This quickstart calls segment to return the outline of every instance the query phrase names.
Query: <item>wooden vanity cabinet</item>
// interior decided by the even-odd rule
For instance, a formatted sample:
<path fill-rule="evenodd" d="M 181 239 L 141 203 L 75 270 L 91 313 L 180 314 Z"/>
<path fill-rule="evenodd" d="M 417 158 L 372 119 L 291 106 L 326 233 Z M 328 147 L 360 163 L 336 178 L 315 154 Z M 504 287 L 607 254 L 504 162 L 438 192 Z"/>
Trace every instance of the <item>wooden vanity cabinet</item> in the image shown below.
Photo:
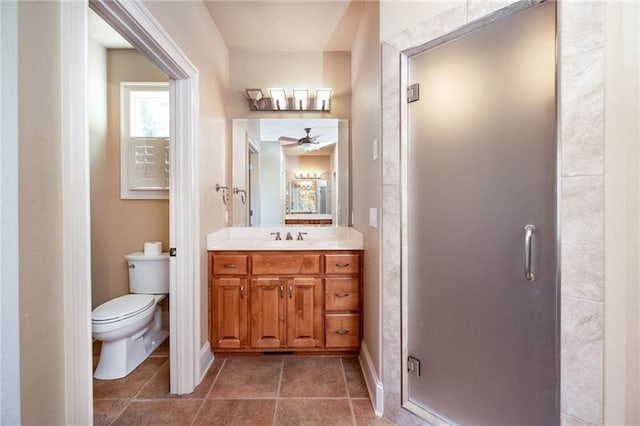
<path fill-rule="evenodd" d="M 248 352 L 297 351 L 308 353 L 329 351 L 338 352 L 351 352 L 359 350 L 361 325 L 360 316 L 362 302 L 361 293 L 361 251 L 217 252 L 211 250 L 209 254 L 210 286 L 210 339 L 213 350 L 219 352 Z"/>

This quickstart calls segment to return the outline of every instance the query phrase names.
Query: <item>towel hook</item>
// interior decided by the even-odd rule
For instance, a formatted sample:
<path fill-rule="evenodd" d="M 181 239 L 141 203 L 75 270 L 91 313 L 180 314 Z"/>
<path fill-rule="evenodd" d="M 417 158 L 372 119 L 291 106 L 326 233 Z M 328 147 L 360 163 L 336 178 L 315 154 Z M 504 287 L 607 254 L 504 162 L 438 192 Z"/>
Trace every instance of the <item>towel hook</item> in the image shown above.
<path fill-rule="evenodd" d="M 231 190 L 233 190 L 233 194 L 236 195 L 239 193 L 241 194 L 241 201 L 243 205 L 246 205 L 246 192 L 244 189 L 240 189 L 236 187 L 235 187 Z"/>
<path fill-rule="evenodd" d="M 224 204 L 227 205 L 227 204 L 229 200 L 228 187 L 226 186 L 222 186 L 216 183 L 216 188 L 215 186 L 216 192 L 220 192 L 218 191 L 222 190 L 222 199 Z"/>

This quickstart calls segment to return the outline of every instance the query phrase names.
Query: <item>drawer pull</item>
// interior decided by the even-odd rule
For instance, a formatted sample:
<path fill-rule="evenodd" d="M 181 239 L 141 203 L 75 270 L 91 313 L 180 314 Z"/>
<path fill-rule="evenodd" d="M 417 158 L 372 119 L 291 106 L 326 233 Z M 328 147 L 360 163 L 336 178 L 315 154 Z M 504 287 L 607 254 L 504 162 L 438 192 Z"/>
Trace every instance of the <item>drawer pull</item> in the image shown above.
<path fill-rule="evenodd" d="M 224 264 L 224 268 L 231 269 L 235 268 L 238 266 L 235 264 Z"/>
<path fill-rule="evenodd" d="M 346 293 L 346 292 L 344 293 L 334 293 L 335 297 L 340 298 L 348 297 L 350 293 Z"/>
<path fill-rule="evenodd" d="M 342 329 L 340 330 L 336 330 L 335 333 L 339 335 L 346 335 L 350 333 L 350 330 L 346 330 Z"/>
<path fill-rule="evenodd" d="M 335 266 L 339 268 L 349 267 L 349 263 L 336 263 Z"/>

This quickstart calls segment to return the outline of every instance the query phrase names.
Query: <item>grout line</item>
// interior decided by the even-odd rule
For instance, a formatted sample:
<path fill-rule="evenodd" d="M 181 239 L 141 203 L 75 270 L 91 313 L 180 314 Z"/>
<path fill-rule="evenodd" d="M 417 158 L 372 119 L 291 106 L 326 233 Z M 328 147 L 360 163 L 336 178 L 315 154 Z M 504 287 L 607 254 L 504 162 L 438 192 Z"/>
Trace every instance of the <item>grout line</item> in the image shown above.
<path fill-rule="evenodd" d="M 284 367 L 284 356 L 281 361 L 281 368 L 276 395 L 275 402 L 275 408 L 273 418 L 273 425 L 275 426 L 276 424 L 277 415 L 279 403 L 282 382 Z"/>
<path fill-rule="evenodd" d="M 132 399 L 138 399 L 137 397 L 146 386 L 152 381 L 155 376 L 157 376 L 165 364 L 169 362 L 169 357 L 166 357 L 166 361 L 158 367 L 158 368 L 149 378 L 133 397 Z M 139 366 L 135 368 L 138 368 L 142 365 Z"/>
<path fill-rule="evenodd" d="M 342 371 L 344 381 L 346 390 L 347 399 L 351 413 L 353 425 L 356 426 L 356 422 L 355 415 L 352 403 L 347 380 L 346 373 L 344 366 L 342 357 L 339 358 L 340 363 L 340 367 Z"/>
<path fill-rule="evenodd" d="M 227 358 L 224 358 L 221 365 L 212 382 L 207 392 L 202 400 L 200 405 L 193 418 L 190 424 L 193 425 L 201 412 L 205 402 L 208 400 L 213 388 L 217 381 L 223 369 L 226 364 Z"/>
<path fill-rule="evenodd" d="M 136 398 L 140 393 L 146 386 L 159 372 L 164 365 L 165 364 L 162 364 L 155 373 L 150 376 L 150 377 L 132 398 L 130 398 L 128 402 L 124 408 L 123 409 L 109 424 L 110 425 L 116 422 L 119 418 L 135 399 L 136 400 L 138 399 Z M 169 362 L 169 358 L 167 355 L 167 359 L 164 363 Z M 140 366 L 136 367 L 137 368 Z"/>
<path fill-rule="evenodd" d="M 122 410 L 114 417 L 112 421 L 108 423 L 108 426 L 109 426 L 116 422 L 116 421 L 128 407 L 133 400 L 131 397 L 129 400 Z"/>

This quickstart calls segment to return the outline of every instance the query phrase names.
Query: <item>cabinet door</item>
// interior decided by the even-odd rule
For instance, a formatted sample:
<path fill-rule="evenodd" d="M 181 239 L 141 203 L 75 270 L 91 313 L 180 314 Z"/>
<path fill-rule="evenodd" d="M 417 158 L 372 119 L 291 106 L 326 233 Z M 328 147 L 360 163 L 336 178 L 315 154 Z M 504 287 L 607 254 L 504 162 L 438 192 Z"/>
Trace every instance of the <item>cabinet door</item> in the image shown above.
<path fill-rule="evenodd" d="M 323 347 L 323 299 L 322 278 L 291 278 L 287 280 L 287 342 L 289 347 Z"/>
<path fill-rule="evenodd" d="M 251 346 L 255 348 L 280 348 L 286 346 L 285 321 L 285 281 L 281 279 L 263 278 L 253 278 L 251 282 Z"/>
<path fill-rule="evenodd" d="M 247 286 L 247 280 L 243 278 L 218 278 L 213 280 L 213 290 L 212 294 L 213 300 L 212 306 L 214 310 L 211 314 L 212 324 L 210 324 L 212 332 L 212 340 L 214 348 L 247 348 L 247 311 L 248 307 Z"/>

